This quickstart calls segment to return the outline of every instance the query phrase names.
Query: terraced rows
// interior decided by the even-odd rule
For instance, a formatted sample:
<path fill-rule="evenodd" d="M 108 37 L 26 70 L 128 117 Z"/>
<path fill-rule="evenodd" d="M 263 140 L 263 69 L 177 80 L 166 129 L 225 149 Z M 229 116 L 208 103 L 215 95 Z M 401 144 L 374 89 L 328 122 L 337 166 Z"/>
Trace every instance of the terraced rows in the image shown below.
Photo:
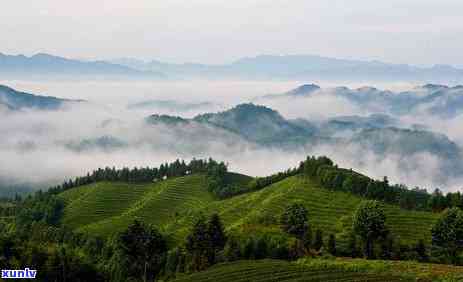
<path fill-rule="evenodd" d="M 146 185 L 136 185 L 124 183 L 119 183 L 102 182 L 72 189 L 60 194 L 67 204 L 64 216 L 64 223 L 73 228 L 103 220 L 113 216 L 119 215 L 125 211 L 131 208 L 134 203 L 144 197 L 145 193 L 155 188 L 156 184 Z"/>
<path fill-rule="evenodd" d="M 209 208 L 214 211 L 219 212 L 226 222 L 235 227 L 244 224 L 256 224 L 268 218 L 275 221 L 282 212 L 285 206 L 293 202 L 302 202 L 309 209 L 309 219 L 314 228 L 319 228 L 328 233 L 338 233 L 342 231 L 343 225 L 350 227 L 352 214 L 362 199 L 347 193 L 330 191 L 318 188 L 308 180 L 297 176 L 286 179 L 263 190 L 250 194 L 243 195 L 221 202 L 213 203 Z M 403 241 L 414 242 L 420 239 L 430 239 L 430 229 L 438 215 L 425 212 L 405 211 L 395 206 L 385 205 L 388 225 L 394 234 L 399 235 Z"/>
<path fill-rule="evenodd" d="M 345 227 L 350 228 L 352 214 L 362 199 L 349 193 L 335 192 L 319 188 L 304 177 L 296 176 L 288 178 L 259 191 L 245 194 L 224 200 L 217 200 L 206 189 L 206 178 L 201 175 L 191 175 L 145 185 L 132 185 L 120 183 L 100 183 L 72 189 L 61 194 L 67 203 L 64 220 L 66 224 L 82 231 L 105 236 L 123 230 L 136 218 L 155 225 L 165 233 L 170 234 L 175 241 L 184 239 L 192 222 L 200 213 L 207 215 L 215 212 L 219 214 L 228 229 L 249 234 L 255 232 L 281 232 L 277 221 L 285 206 L 293 202 L 301 202 L 309 209 L 309 219 L 312 226 L 324 230 L 325 234 L 342 232 Z M 425 212 L 407 211 L 385 204 L 388 224 L 393 233 L 406 243 L 413 243 L 420 239 L 430 240 L 430 229 L 438 215 Z"/>
<path fill-rule="evenodd" d="M 169 233 L 169 229 L 174 229 L 177 231 L 182 226 L 189 227 L 195 211 L 204 208 L 204 206 L 214 200 L 212 195 L 206 190 L 204 176 L 198 175 L 181 177 L 161 182 L 151 189 L 136 201 L 131 204 L 130 208 L 124 210 L 119 214 L 114 215 L 112 214 L 103 220 L 86 225 L 80 228 L 82 231 L 91 232 L 95 234 L 106 235 L 112 234 L 123 229 L 135 219 L 139 219 L 147 223 L 153 224 L 164 231 Z"/>
<path fill-rule="evenodd" d="M 404 278 L 396 276 L 371 274 L 356 272 L 352 272 L 334 268 L 318 269 L 312 269 L 286 262 L 273 260 L 263 260 L 259 261 L 242 261 L 218 265 L 211 268 L 203 272 L 197 273 L 174 280 L 174 282 L 211 282 L 215 281 L 252 282 L 283 281 L 392 281 L 411 281 Z"/>

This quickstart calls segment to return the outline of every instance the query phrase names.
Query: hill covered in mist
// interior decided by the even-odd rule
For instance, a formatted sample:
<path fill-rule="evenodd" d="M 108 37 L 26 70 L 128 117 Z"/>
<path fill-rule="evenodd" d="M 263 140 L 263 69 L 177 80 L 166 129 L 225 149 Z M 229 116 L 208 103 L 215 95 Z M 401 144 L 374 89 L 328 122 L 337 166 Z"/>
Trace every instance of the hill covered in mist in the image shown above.
<path fill-rule="evenodd" d="M 41 96 L 33 94 L 17 91 L 12 88 L 2 85 L 0 85 L 0 108 L 2 105 L 5 109 L 13 111 L 25 109 L 48 110 L 56 110 L 63 106 L 68 105 L 75 103 L 83 102 L 83 100 L 75 100 L 65 99 L 49 96 Z"/>
<path fill-rule="evenodd" d="M 147 98 L 129 103 L 124 99 L 120 108 L 114 107 L 112 95 L 107 104 L 85 103 L 72 103 L 58 111 L 29 110 L 25 111 L 10 111 L 1 117 L 8 122 L 0 123 L 0 131 L 5 135 L 0 141 L 0 150 L 3 157 L 1 165 L 0 179 L 8 179 L 9 186 L 25 183 L 56 183 L 69 176 L 81 175 L 82 171 L 105 165 L 120 166 L 143 166 L 155 164 L 161 160 L 169 160 L 177 158 L 210 157 L 228 160 L 233 168 L 240 172 L 251 175 L 264 175 L 295 165 L 303 154 L 328 155 L 334 157 L 343 166 L 353 168 L 377 178 L 387 175 L 392 182 L 422 187 L 432 191 L 436 186 L 447 191 L 459 188 L 463 171 L 462 144 L 454 127 L 458 126 L 459 110 L 454 113 L 444 105 L 454 105 L 452 100 L 447 103 L 439 102 L 447 99 L 460 99 L 459 86 L 426 85 L 414 88 L 408 91 L 396 92 L 366 87 L 354 89 L 345 87 L 323 88 L 314 84 L 308 84 L 278 94 L 266 95 L 245 103 L 229 104 L 201 98 L 184 100 L 177 98 L 161 99 Z M 396 108 L 404 107 L 415 102 L 408 112 L 398 112 Z M 441 106 L 445 109 L 435 115 L 428 109 Z M 41 161 L 46 158 L 51 164 L 44 167 Z M 14 97 L 21 97 L 21 93 L 12 92 Z"/>
<path fill-rule="evenodd" d="M 354 89 L 346 87 L 323 88 L 314 84 L 306 84 L 284 93 L 267 95 L 257 98 L 255 101 L 259 103 L 272 102 L 272 100 L 276 103 L 282 100 L 289 100 L 295 103 L 303 101 L 304 99 L 319 98 L 335 98 L 342 99 L 349 103 L 372 113 L 385 113 L 396 116 L 400 116 L 414 114 L 426 114 L 443 118 L 452 118 L 463 113 L 463 86 L 459 85 L 451 87 L 446 85 L 432 84 L 428 84 L 416 87 L 410 90 L 396 92 L 388 90 L 383 90 L 372 87 L 362 87 Z"/>

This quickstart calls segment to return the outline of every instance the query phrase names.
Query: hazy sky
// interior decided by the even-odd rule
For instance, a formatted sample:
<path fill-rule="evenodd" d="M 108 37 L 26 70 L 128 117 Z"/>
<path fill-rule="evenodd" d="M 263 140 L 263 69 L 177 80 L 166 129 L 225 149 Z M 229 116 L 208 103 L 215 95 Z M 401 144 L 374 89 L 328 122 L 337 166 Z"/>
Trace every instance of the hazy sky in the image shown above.
<path fill-rule="evenodd" d="M 374 59 L 398 63 L 425 64 L 451 64 L 463 66 L 463 22 L 461 14 L 463 10 L 463 0 L 394 0 L 382 1 L 360 0 L 202 0 L 37 0 L 3 0 L 0 12 L 0 37 L 2 41 L 0 52 L 10 54 L 47 52 L 74 58 L 97 58 L 134 57 L 144 59 L 159 59 L 176 62 L 189 61 L 211 63 L 229 62 L 239 57 L 263 54 L 314 54 L 347 58 Z"/>

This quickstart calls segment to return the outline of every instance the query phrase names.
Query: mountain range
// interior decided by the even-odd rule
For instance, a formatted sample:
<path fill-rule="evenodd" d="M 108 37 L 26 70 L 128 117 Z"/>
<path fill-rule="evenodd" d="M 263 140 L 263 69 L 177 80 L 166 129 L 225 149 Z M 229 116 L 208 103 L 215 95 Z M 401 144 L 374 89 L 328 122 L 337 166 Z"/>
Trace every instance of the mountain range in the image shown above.
<path fill-rule="evenodd" d="M 6 55 L 0 53 L 0 75 L 5 78 L 26 79 L 62 78 L 111 79 L 121 78 L 156 79 L 191 79 L 195 78 L 212 79 L 279 80 L 325 80 L 388 81 L 404 81 L 454 84 L 463 82 L 463 70 L 449 65 L 436 65 L 432 67 L 419 67 L 410 65 L 385 63 L 377 61 L 348 60 L 310 55 L 286 55 L 282 56 L 264 55 L 243 58 L 228 64 L 212 65 L 197 63 L 187 63 L 179 64 L 163 62 L 156 60 L 147 62 L 135 59 L 126 58 L 103 61 L 105 60 L 90 61 L 71 59 L 53 55 L 41 53 L 32 56 L 16 55 Z"/>
<path fill-rule="evenodd" d="M 0 84 L 0 108 L 4 107 L 3 108 L 7 110 L 14 111 L 26 109 L 51 110 L 56 110 L 67 104 L 70 104 L 84 102 L 83 100 L 76 100 L 64 99 L 48 96 L 40 96 L 28 93 L 17 91 L 9 87 Z"/>
<path fill-rule="evenodd" d="M 335 151 L 361 165 L 370 162 L 373 155 L 375 164 L 391 157 L 403 166 L 403 171 L 415 171 L 417 166 L 422 166 L 428 157 L 433 158 L 433 163 L 437 163 L 434 178 L 444 185 L 450 177 L 455 177 L 463 173 L 463 156 L 461 147 L 445 135 L 427 130 L 425 125 L 403 124 L 398 116 L 387 112 L 367 115 L 352 115 L 328 117 L 324 119 L 286 118 L 273 108 L 253 103 L 243 103 L 224 111 L 203 113 L 190 118 L 156 113 L 148 116 L 143 120 L 130 124 L 121 117 L 113 121 L 109 119 L 97 126 L 97 134 L 54 139 L 46 142 L 76 153 L 104 152 L 109 153 L 142 147 L 188 155 L 207 155 L 215 151 L 237 154 L 247 150 L 276 150 L 280 152 L 314 152 Z M 366 107 L 378 99 L 387 107 L 393 109 L 403 107 L 400 103 L 419 102 L 419 106 L 412 106 L 421 109 L 423 105 L 432 101 L 441 101 L 435 105 L 444 108 L 440 114 L 453 113 L 443 106 L 454 103 L 441 103 L 442 99 L 461 96 L 457 93 L 462 87 L 450 87 L 439 85 L 423 85 L 412 92 L 396 93 L 369 88 L 352 89 L 346 88 L 335 88 L 340 92 L 326 91 L 316 85 L 300 86 L 285 93 L 264 97 L 262 101 L 269 100 L 287 99 L 296 104 L 315 95 L 339 95 Z M 0 104 L 11 111 L 26 109 L 55 110 L 64 105 L 83 102 L 79 100 L 70 100 L 41 96 L 20 92 L 5 86 L 0 86 Z M 21 148 L 28 144 L 28 150 L 34 150 L 35 139 L 21 141 Z M 363 94 L 365 99 L 358 99 Z"/>
<path fill-rule="evenodd" d="M 218 79 L 222 78 L 245 79 L 265 79 L 325 80 L 396 81 L 430 81 L 442 83 L 458 83 L 463 81 L 463 70 L 447 65 L 436 65 L 432 67 L 420 67 L 402 64 L 392 64 L 375 61 L 366 61 L 341 59 L 311 55 L 285 55 L 281 56 L 269 55 L 259 55 L 261 56 L 243 58 L 228 64 L 214 65 L 195 63 L 172 64 L 154 60 L 147 62 L 128 58 L 116 59 L 111 62 L 143 71 L 154 71 L 163 73 L 172 78 L 209 78 Z"/>
<path fill-rule="evenodd" d="M 292 101 L 296 103 L 299 99 L 319 97 L 326 97 L 341 98 L 362 109 L 375 113 L 387 113 L 393 115 L 404 115 L 416 113 L 433 115 L 442 118 L 452 118 L 463 113 L 463 85 L 458 85 L 451 87 L 446 85 L 434 84 L 428 84 L 416 87 L 410 90 L 399 92 L 395 92 L 388 90 L 382 90 L 372 87 L 363 87 L 355 89 L 351 89 L 347 87 L 323 88 L 314 84 L 305 84 L 287 92 L 278 94 L 271 94 L 256 98 L 254 101 L 258 103 L 264 103 L 272 100 L 276 102 L 281 99 Z"/>
<path fill-rule="evenodd" d="M 393 152 L 404 156 L 422 152 L 427 152 L 438 155 L 444 159 L 454 159 L 462 154 L 460 148 L 444 135 L 428 131 L 400 127 L 395 119 L 386 115 L 375 114 L 366 117 L 358 116 L 350 116 L 330 118 L 321 122 L 316 122 L 304 119 L 286 119 L 276 111 L 264 106 L 252 104 L 241 104 L 223 112 L 202 114 L 190 119 L 165 115 L 152 115 L 145 120 L 150 124 L 183 127 L 188 127 L 194 124 L 204 126 L 215 127 L 219 130 L 224 130 L 237 135 L 249 142 L 265 146 L 293 148 L 310 144 L 333 144 L 352 143 L 361 144 L 366 148 L 370 148 L 376 153 L 386 155 Z M 338 133 L 347 131 L 351 134 L 341 134 L 346 137 L 340 138 Z"/>
<path fill-rule="evenodd" d="M 72 59 L 41 53 L 29 57 L 22 55 L 7 55 L 0 53 L 0 75 L 4 78 L 13 79 L 37 79 L 58 78 L 87 79 L 134 78 L 157 79 L 163 78 L 162 74 L 151 71 L 141 71 L 125 66 L 102 61 L 85 61 Z"/>

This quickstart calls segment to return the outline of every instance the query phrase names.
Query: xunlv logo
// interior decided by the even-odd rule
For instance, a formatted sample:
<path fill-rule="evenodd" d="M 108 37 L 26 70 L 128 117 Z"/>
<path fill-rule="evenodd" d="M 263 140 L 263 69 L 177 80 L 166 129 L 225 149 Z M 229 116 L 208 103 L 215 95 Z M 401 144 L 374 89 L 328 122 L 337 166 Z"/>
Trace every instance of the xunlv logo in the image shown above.
<path fill-rule="evenodd" d="M 1 270 L 2 276 L 2 278 L 7 279 L 18 279 L 20 278 L 33 279 L 36 277 L 37 271 L 35 270 L 31 270 L 28 268 L 23 269 L 25 270 Z"/>

